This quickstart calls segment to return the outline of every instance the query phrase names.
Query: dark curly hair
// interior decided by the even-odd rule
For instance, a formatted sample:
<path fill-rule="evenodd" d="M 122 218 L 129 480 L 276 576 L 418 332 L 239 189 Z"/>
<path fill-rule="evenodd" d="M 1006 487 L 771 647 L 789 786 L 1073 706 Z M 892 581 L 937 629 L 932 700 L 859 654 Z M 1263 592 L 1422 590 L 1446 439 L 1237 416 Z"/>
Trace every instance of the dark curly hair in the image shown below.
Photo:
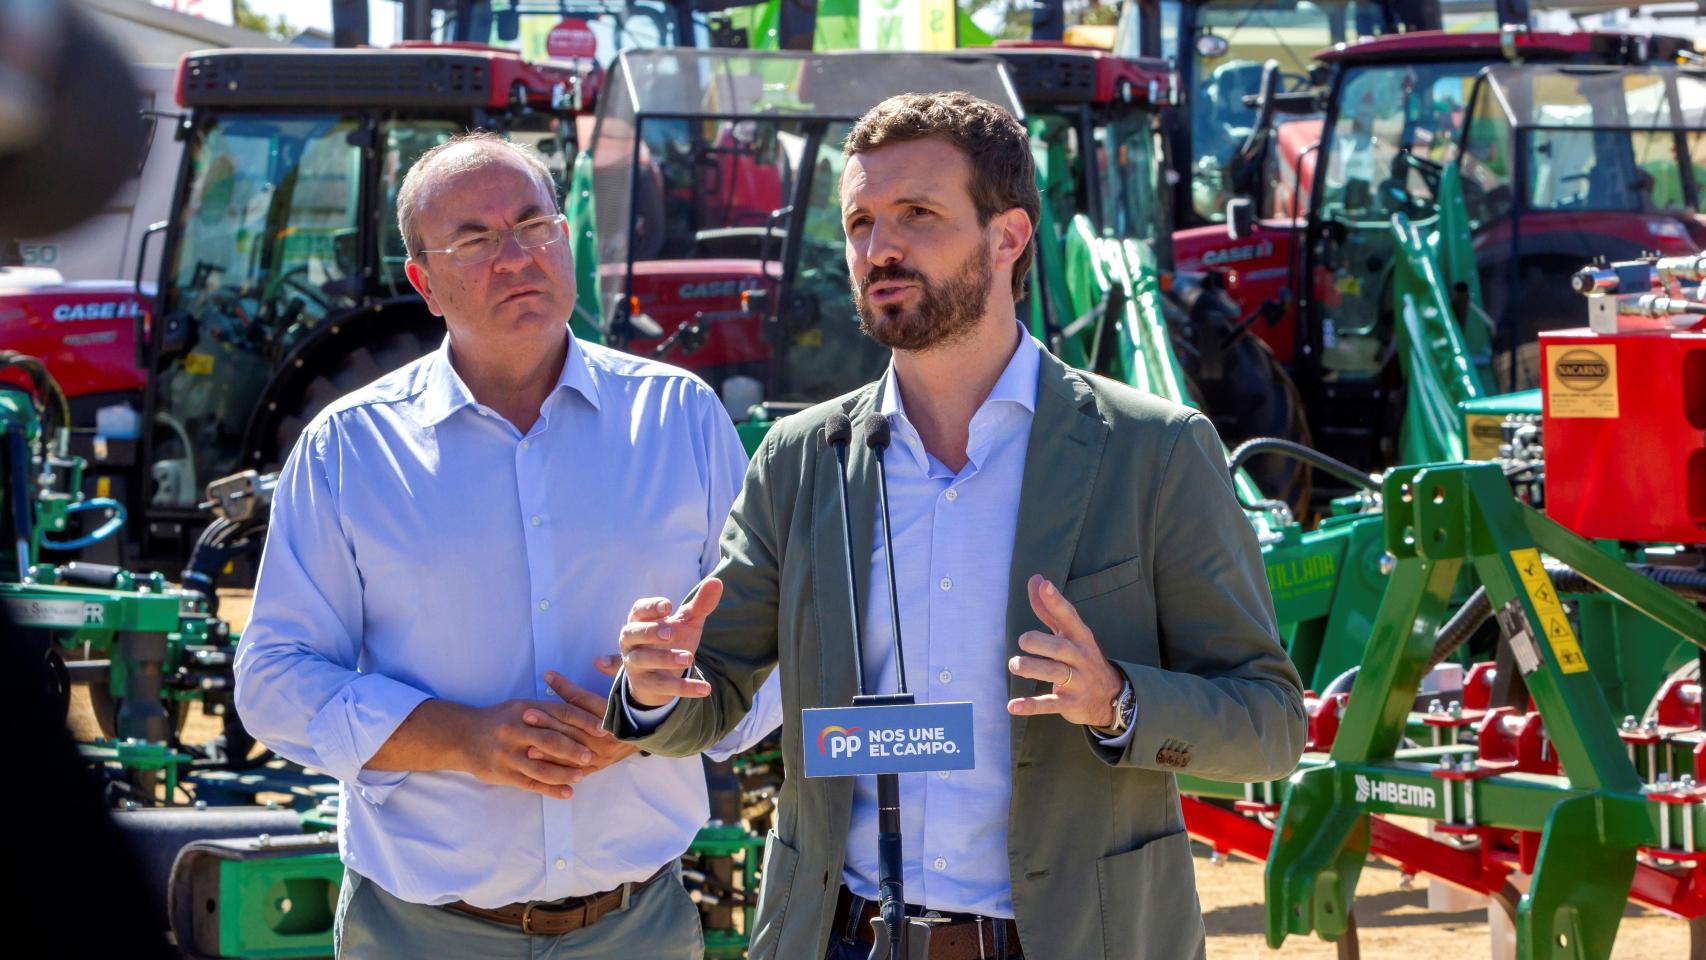
<path fill-rule="evenodd" d="M 1026 213 L 1034 232 L 1042 207 L 1029 140 L 1023 125 L 1005 108 L 962 91 L 895 95 L 876 105 L 855 123 L 844 144 L 843 155 L 849 157 L 890 145 L 937 137 L 955 146 L 967 157 L 971 170 L 968 187 L 981 224 L 986 226 L 994 215 L 1016 208 Z M 1012 290 L 1015 301 L 1022 300 L 1035 246 L 1035 234 L 1013 265 Z"/>

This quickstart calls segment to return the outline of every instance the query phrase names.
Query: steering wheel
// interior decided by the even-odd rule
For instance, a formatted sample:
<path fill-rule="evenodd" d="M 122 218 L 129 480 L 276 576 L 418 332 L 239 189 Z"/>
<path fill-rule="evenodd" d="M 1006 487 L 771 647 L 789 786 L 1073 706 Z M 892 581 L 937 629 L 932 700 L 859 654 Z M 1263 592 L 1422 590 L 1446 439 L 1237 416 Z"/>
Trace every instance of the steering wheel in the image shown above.
<path fill-rule="evenodd" d="M 276 299 L 277 291 L 288 290 L 299 294 L 320 307 L 322 312 L 330 311 L 332 305 L 322 290 L 305 279 L 309 268 L 308 264 L 302 264 L 281 275 L 273 282 L 274 294 L 269 300 Z"/>
<path fill-rule="evenodd" d="M 1407 180 L 1406 173 L 1413 170 L 1421 177 L 1431 196 L 1437 198 L 1443 173 L 1443 165 L 1413 152 L 1409 148 L 1399 149 L 1393 160 L 1393 176 L 1401 181 Z"/>

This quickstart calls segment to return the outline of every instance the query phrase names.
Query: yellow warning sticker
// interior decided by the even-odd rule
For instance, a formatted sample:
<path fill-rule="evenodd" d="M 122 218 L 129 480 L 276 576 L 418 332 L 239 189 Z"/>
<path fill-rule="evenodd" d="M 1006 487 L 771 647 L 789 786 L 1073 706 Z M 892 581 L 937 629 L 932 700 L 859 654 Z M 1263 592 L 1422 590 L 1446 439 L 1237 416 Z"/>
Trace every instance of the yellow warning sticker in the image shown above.
<path fill-rule="evenodd" d="M 184 356 L 181 362 L 186 373 L 197 375 L 210 375 L 214 368 L 214 358 L 211 354 L 201 353 L 191 353 Z"/>
<path fill-rule="evenodd" d="M 1549 416 L 1565 418 L 1615 418 L 1619 417 L 1616 347 L 1608 344 L 1547 344 L 1545 350 L 1545 362 L 1547 382 L 1546 399 Z"/>
<path fill-rule="evenodd" d="M 1539 552 L 1531 547 L 1511 551 L 1511 558 L 1540 622 L 1540 629 L 1547 636 L 1548 645 L 1556 658 L 1561 671 L 1566 674 L 1580 673 L 1588 670 L 1588 665 L 1543 565 Z"/>
<path fill-rule="evenodd" d="M 1473 460 L 1491 460 L 1498 456 L 1503 437 L 1502 425 L 1504 420 L 1503 415 L 1472 414 L 1465 417 L 1467 432 L 1467 456 Z"/>

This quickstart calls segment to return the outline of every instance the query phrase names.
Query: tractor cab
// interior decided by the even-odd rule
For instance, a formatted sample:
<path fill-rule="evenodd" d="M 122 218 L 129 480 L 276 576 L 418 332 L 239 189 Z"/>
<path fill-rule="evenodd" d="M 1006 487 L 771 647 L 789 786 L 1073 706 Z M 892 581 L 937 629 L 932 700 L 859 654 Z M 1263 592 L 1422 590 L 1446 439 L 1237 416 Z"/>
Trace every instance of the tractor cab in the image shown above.
<path fill-rule="evenodd" d="M 1287 168 L 1277 181 L 1308 201 L 1305 218 L 1275 202 L 1275 189 L 1256 182 L 1252 223 L 1184 231 L 1176 237 L 1182 268 L 1217 265 L 1232 274 L 1241 309 L 1294 373 L 1318 447 L 1342 460 L 1370 469 L 1393 462 L 1407 392 L 1398 357 L 1394 278 L 1401 245 L 1394 215 L 1435 230 L 1440 255 L 1459 266 L 1447 291 L 1470 363 L 1485 389 L 1520 390 L 1537 385 L 1533 344 L 1537 331 L 1583 324 L 1585 307 L 1569 293 L 1568 276 L 1598 254 L 1624 260 L 1643 251 L 1682 252 L 1701 247 L 1696 165 L 1706 124 L 1698 93 L 1703 71 L 1674 64 L 1680 41 L 1606 33 L 1552 34 L 1508 30 L 1483 34 L 1410 33 L 1321 51 L 1317 58 L 1330 71 L 1318 143 L 1289 145 L 1272 119 L 1255 133 L 1264 165 Z"/>
<path fill-rule="evenodd" d="M 406 253 L 396 225 L 396 198 L 404 175 L 421 152 L 468 128 L 483 127 L 535 146 L 563 183 L 577 148 L 575 118 L 596 87 L 597 70 L 588 64 L 532 63 L 510 52 L 469 44 L 338 50 L 218 50 L 187 55 L 179 68 L 178 101 L 187 111 L 177 129 L 186 144 L 171 219 L 149 232 L 164 232 L 155 319 L 146 332 L 138 319 L 139 361 L 148 374 L 143 404 L 143 451 L 130 484 L 133 513 L 145 515 L 143 555 L 184 556 L 182 537 L 206 524 L 197 508 L 207 482 L 246 469 L 264 469 L 282 462 L 304 425 L 325 404 L 436 347 L 443 335 L 442 321 L 430 315 L 404 276 Z"/>
<path fill-rule="evenodd" d="M 765 419 L 852 389 L 882 373 L 888 354 L 860 332 L 849 288 L 838 194 L 844 140 L 857 118 L 890 95 L 913 91 L 964 90 L 1024 116 L 1000 62 L 988 57 L 850 52 L 814 53 L 663 49 L 625 52 L 609 72 L 590 143 L 577 161 L 570 211 L 583 313 L 597 322 L 580 334 L 693 370 L 718 390 L 736 423 Z"/>

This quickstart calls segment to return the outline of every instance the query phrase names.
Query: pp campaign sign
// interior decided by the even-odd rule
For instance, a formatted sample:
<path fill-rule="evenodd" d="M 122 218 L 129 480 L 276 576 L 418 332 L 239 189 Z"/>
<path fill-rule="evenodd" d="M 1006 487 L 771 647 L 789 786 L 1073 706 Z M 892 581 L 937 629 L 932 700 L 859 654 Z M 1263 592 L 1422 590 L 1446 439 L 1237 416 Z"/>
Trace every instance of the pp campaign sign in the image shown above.
<path fill-rule="evenodd" d="M 804 734 L 804 773 L 808 778 L 971 769 L 975 766 L 972 704 L 963 702 L 906 705 L 861 706 L 807 709 L 802 711 L 802 730 Z"/>

